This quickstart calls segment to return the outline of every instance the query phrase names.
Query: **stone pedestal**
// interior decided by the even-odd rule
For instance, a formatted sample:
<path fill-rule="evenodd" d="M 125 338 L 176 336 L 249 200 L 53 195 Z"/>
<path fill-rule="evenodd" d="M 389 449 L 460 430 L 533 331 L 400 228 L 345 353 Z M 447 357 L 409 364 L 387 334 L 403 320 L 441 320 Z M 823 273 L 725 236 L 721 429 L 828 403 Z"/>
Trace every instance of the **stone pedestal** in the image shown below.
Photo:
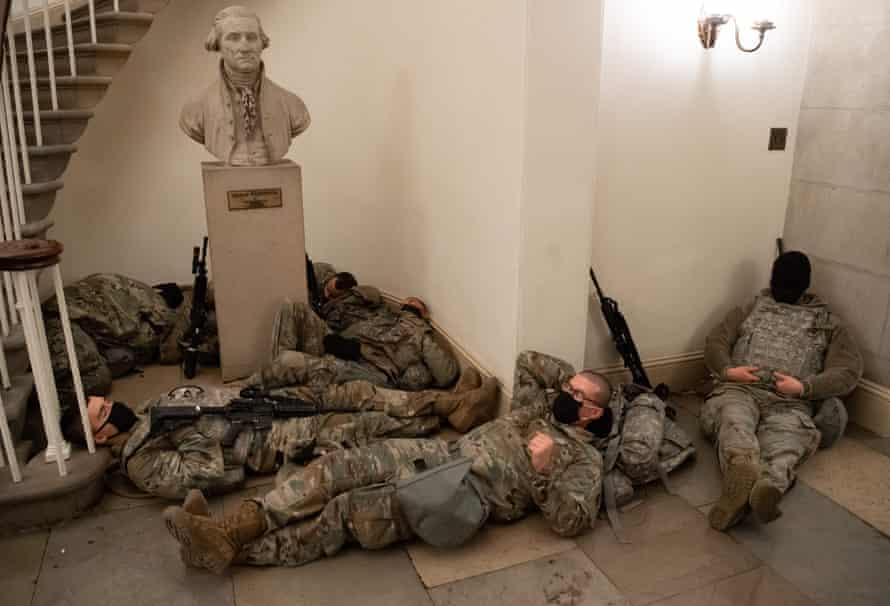
<path fill-rule="evenodd" d="M 221 351 L 221 374 L 224 381 L 246 377 L 270 358 L 274 317 L 283 300 L 308 301 L 306 279 L 301 173 L 300 167 L 291 161 L 273 165 L 250 167 L 233 167 L 218 163 L 202 163 L 210 253 L 211 279 L 213 285 Z"/>

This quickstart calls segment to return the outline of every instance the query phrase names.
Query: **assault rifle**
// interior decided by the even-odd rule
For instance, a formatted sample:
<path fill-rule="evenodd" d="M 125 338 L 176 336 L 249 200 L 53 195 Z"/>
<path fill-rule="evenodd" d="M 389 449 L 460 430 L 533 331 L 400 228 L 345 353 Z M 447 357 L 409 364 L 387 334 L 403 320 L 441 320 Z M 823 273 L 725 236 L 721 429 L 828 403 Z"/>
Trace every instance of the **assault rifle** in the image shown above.
<path fill-rule="evenodd" d="M 781 237 L 776 239 L 776 246 L 778 255 L 781 255 L 785 253 L 783 238 L 782 239 Z"/>
<path fill-rule="evenodd" d="M 202 249 L 194 246 L 192 264 L 192 273 L 195 277 L 189 327 L 185 338 L 183 356 L 183 371 L 186 378 L 190 379 L 196 376 L 199 350 L 205 336 L 205 326 L 207 318 L 207 306 L 206 302 L 207 286 L 207 277 L 206 260 L 208 239 L 205 235 Z"/>
<path fill-rule="evenodd" d="M 195 422 L 204 415 L 222 417 L 229 421 L 230 425 L 221 442 L 223 446 L 231 446 L 242 430 L 248 427 L 256 429 L 269 429 L 275 419 L 282 419 L 317 416 L 321 411 L 317 405 L 300 399 L 283 396 L 274 396 L 252 388 L 246 388 L 239 393 L 241 397 L 235 398 L 224 406 L 211 406 L 203 407 L 199 405 L 181 406 L 160 406 L 152 408 L 150 412 L 150 435 L 160 434 Z"/>
<path fill-rule="evenodd" d="M 605 296 L 599 285 L 593 269 L 589 268 L 589 274 L 595 288 L 600 304 L 601 311 L 608 326 L 616 349 L 623 359 L 625 367 L 630 371 L 633 383 L 652 390 L 652 385 L 643 366 L 637 349 L 625 318 L 619 309 L 618 302 L 610 297 Z M 667 385 L 662 383 L 654 388 L 655 394 L 665 402 L 669 396 L 670 391 Z"/>

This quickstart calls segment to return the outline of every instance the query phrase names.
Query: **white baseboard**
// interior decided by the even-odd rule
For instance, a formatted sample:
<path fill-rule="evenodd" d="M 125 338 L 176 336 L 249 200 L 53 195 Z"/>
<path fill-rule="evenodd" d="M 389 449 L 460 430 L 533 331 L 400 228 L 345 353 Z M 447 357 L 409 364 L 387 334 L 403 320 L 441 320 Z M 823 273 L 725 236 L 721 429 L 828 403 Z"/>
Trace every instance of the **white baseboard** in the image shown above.
<path fill-rule="evenodd" d="M 855 391 L 846 400 L 850 420 L 883 437 L 890 437 L 890 388 L 881 385 L 868 380 L 862 379 Z"/>
<path fill-rule="evenodd" d="M 653 386 L 663 382 L 668 385 L 674 393 L 695 389 L 709 374 L 703 359 L 703 350 L 681 354 L 677 354 L 649 359 L 642 363 Z M 597 370 L 605 375 L 614 383 L 623 383 L 630 382 L 631 378 L 629 371 L 622 366 L 612 366 Z"/>

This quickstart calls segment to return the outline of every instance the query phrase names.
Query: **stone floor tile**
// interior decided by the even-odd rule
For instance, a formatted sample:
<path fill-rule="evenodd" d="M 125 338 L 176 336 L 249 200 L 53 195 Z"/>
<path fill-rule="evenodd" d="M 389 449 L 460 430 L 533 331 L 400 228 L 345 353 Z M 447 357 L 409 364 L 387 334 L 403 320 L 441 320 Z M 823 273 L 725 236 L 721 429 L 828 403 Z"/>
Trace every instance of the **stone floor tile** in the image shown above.
<path fill-rule="evenodd" d="M 163 506 L 152 505 L 85 517 L 52 530 L 33 602 L 33 606 L 55 606 L 61 604 L 119 604 L 130 606 L 163 604 L 167 606 L 194 606 L 203 604 L 221 606 L 234 604 L 231 579 L 185 568 L 180 561 L 176 544 L 166 531 L 160 515 Z"/>
<path fill-rule="evenodd" d="M 435 606 L 476 606 L 482 604 L 489 606 L 537 606 L 543 604 L 561 606 L 588 604 L 600 606 L 621 606 L 629 604 L 602 572 L 579 550 L 575 549 L 487 574 L 440 586 L 430 590 L 430 596 Z"/>
<path fill-rule="evenodd" d="M 238 567 L 232 572 L 237 606 L 336 606 L 349 605 L 374 606 L 426 606 L 432 604 L 404 549 L 395 547 L 379 551 L 364 551 L 356 547 L 350 548 L 330 558 L 325 558 L 297 568 L 276 568 Z"/>
<path fill-rule="evenodd" d="M 699 511 L 679 497 L 652 490 L 641 506 L 621 516 L 625 537 L 630 543 L 619 543 L 608 523 L 604 521 L 591 533 L 578 540 L 579 545 L 592 560 L 634 605 L 647 604 L 686 591 L 701 587 L 757 567 L 760 563 L 750 552 L 724 534 L 713 531 Z"/>
<path fill-rule="evenodd" d="M 857 441 L 881 453 L 886 456 L 890 457 L 890 438 L 885 438 L 880 436 L 869 430 L 854 423 L 850 423 L 846 429 L 845 436 L 849 438 Z"/>
<path fill-rule="evenodd" d="M 885 534 L 890 535 L 890 458 L 845 436 L 831 448 L 820 451 L 802 466 L 799 476 L 806 484 L 827 496 Z"/>
<path fill-rule="evenodd" d="M 695 507 L 715 502 L 720 496 L 722 477 L 714 445 L 703 436 L 699 427 L 698 417 L 687 406 L 687 401 L 691 400 L 701 402 L 700 398 L 685 398 L 683 404 L 677 408 L 677 422 L 687 433 L 694 443 L 696 450 L 695 458 L 671 473 L 669 477 L 671 487 L 675 494 L 682 497 Z"/>
<path fill-rule="evenodd" d="M 22 534 L 17 534 L 0 538 L 0 599 L 4 604 L 15 605 L 27 605 L 31 603 L 32 598 L 40 571 L 49 534 L 48 530 Z"/>
<path fill-rule="evenodd" d="M 765 527 L 750 516 L 731 531 L 732 536 L 741 542 L 778 573 L 822 606 L 873 606 L 887 604 L 890 591 L 890 540 L 835 503 L 802 482 L 798 482 L 784 498 L 782 506 L 785 515 Z"/>
<path fill-rule="evenodd" d="M 682 593 L 666 600 L 657 602 L 654 606 L 817 606 L 815 602 L 801 593 L 796 587 L 765 565 L 754 570 L 687 592 Z"/>
<path fill-rule="evenodd" d="M 488 524 L 468 543 L 456 549 L 439 549 L 417 541 L 408 545 L 407 550 L 422 581 L 428 588 L 505 568 L 575 548 L 575 541 L 558 537 L 548 526 L 540 515 L 534 514 L 517 523 L 504 525 Z"/>

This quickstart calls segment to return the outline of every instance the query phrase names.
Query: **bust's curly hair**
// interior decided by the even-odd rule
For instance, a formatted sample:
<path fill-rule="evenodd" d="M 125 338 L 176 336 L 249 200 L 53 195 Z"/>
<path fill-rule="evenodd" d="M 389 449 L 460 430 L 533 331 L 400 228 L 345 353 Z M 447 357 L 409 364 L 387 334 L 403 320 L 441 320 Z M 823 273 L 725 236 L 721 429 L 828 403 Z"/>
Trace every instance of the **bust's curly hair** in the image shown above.
<path fill-rule="evenodd" d="M 214 19 L 213 25 L 205 41 L 205 49 L 212 52 L 219 52 L 220 48 L 220 38 L 222 34 L 221 24 L 227 19 L 237 17 L 248 18 L 252 18 L 256 20 L 258 27 L 263 50 L 269 47 L 270 39 L 264 31 L 260 20 L 258 16 L 254 11 L 242 6 L 230 6 L 218 12 Z"/>

